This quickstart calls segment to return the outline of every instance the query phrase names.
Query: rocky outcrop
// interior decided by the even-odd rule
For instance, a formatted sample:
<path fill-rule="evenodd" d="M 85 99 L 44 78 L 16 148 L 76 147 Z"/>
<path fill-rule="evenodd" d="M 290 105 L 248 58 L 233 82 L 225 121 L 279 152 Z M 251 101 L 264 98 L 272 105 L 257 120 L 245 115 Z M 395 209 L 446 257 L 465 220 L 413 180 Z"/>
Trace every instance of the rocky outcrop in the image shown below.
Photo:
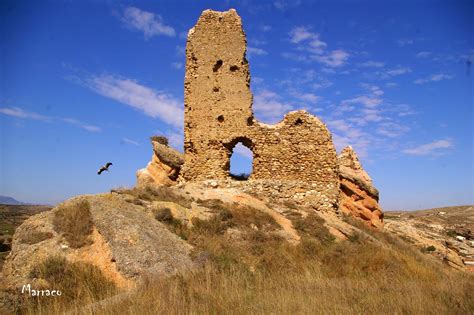
<path fill-rule="evenodd" d="M 150 185 L 172 185 L 179 175 L 183 162 L 184 162 L 182 154 L 176 150 L 168 146 L 168 140 L 164 137 L 155 136 L 150 138 L 153 148 L 153 153 L 151 161 L 148 164 L 146 168 L 138 170 L 136 174 L 137 178 L 137 186 Z"/>
<path fill-rule="evenodd" d="M 338 157 L 340 176 L 340 210 L 345 213 L 364 220 L 374 227 L 383 228 L 383 212 L 378 203 L 379 197 L 378 190 L 372 185 L 372 181 L 368 174 L 362 167 L 357 155 L 351 146 L 347 146 Z"/>
<path fill-rule="evenodd" d="M 126 199 L 131 196 L 115 194 L 105 194 L 101 195 L 88 195 L 76 197 L 49 211 L 38 214 L 29 218 L 17 229 L 13 238 L 12 250 L 5 263 L 3 270 L 4 279 L 11 289 L 26 283 L 34 284 L 42 279 L 31 279 L 32 270 L 49 257 L 57 256 L 65 258 L 68 262 L 82 262 L 91 264 L 99 268 L 105 276 L 119 287 L 126 288 L 133 287 L 141 276 L 150 274 L 159 275 L 169 275 L 181 270 L 187 270 L 193 266 L 190 254 L 192 247 L 176 235 L 172 233 L 160 222 L 155 219 L 153 213 L 145 207 L 134 204 Z M 55 227 L 55 216 L 60 206 L 74 207 L 81 201 L 88 202 L 93 225 L 90 233 L 87 237 L 89 241 L 79 248 L 73 248 L 63 233 L 59 233 Z"/>

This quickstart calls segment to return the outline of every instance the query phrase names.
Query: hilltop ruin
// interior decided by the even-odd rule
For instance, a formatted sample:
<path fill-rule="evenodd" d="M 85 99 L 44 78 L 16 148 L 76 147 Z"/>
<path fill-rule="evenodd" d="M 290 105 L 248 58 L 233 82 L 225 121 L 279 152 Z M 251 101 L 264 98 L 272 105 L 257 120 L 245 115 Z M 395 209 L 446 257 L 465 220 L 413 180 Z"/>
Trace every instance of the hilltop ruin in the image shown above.
<path fill-rule="evenodd" d="M 246 38 L 242 28 L 242 22 L 236 11 L 232 9 L 226 12 L 204 11 L 195 26 L 189 31 L 186 50 L 184 149 L 184 163 L 180 177 L 187 182 L 201 181 L 211 179 L 225 182 L 230 180 L 230 159 L 236 144 L 241 143 L 253 152 L 253 169 L 248 181 L 239 185 L 287 198 L 296 196 L 309 202 L 319 209 L 331 209 L 337 206 L 339 183 L 336 151 L 333 144 L 330 132 L 320 120 L 304 111 L 289 112 L 277 125 L 270 125 L 259 122 L 254 116 L 252 108 L 252 94 L 250 90 L 250 78 L 249 65 L 246 58 Z"/>
<path fill-rule="evenodd" d="M 289 201 L 318 210 L 342 211 L 364 219 L 374 226 L 382 227 L 382 212 L 378 204 L 378 191 L 373 187 L 370 177 L 362 168 L 354 151 L 349 146 L 338 160 L 330 131 L 318 118 L 304 111 L 289 112 L 279 124 L 271 125 L 260 122 L 254 117 L 252 106 L 253 98 L 250 88 L 250 72 L 246 54 L 246 39 L 241 20 L 236 11 L 232 9 L 226 12 L 204 11 L 195 26 L 189 31 L 186 50 L 184 141 L 184 154 L 180 154 L 159 141 L 152 140 L 154 154 L 147 168 L 137 172 L 138 185 L 154 183 L 161 185 L 199 183 L 208 184 L 212 187 L 231 188 L 284 201 Z M 250 149 L 253 155 L 253 168 L 248 180 L 234 180 L 230 172 L 230 159 L 238 142 Z M 171 153 L 179 163 L 168 163 Z"/>

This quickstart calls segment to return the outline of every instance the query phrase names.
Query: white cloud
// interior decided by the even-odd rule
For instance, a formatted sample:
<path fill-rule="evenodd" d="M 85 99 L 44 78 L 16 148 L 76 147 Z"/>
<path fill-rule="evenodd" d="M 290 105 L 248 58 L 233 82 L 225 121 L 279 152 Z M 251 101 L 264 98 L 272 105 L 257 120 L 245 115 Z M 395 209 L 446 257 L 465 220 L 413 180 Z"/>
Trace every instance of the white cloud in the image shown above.
<path fill-rule="evenodd" d="M 184 136 L 182 130 L 178 131 L 180 132 L 174 131 L 167 131 L 165 134 L 169 141 L 170 146 L 174 147 L 176 149 L 181 152 L 183 152 L 184 147 Z"/>
<path fill-rule="evenodd" d="M 168 124 L 178 127 L 182 127 L 184 118 L 182 103 L 176 98 L 169 94 L 157 91 L 153 89 L 139 84 L 137 81 L 110 75 L 101 75 L 99 76 L 94 76 L 84 81 L 85 85 L 95 92 L 101 95 L 115 100 L 119 102 L 130 106 L 153 118 L 158 118 Z"/>
<path fill-rule="evenodd" d="M 404 153 L 411 155 L 419 155 L 417 156 L 426 155 L 435 155 L 440 153 L 440 151 L 452 148 L 454 147 L 454 145 L 451 139 L 441 139 L 432 142 L 408 149 L 403 150 Z"/>
<path fill-rule="evenodd" d="M 376 97 L 372 97 L 364 95 L 350 99 L 347 99 L 342 101 L 343 106 L 344 105 L 351 104 L 361 104 L 367 107 L 372 108 L 377 106 L 381 104 L 382 103 L 382 99 Z"/>
<path fill-rule="evenodd" d="M 361 63 L 357 64 L 361 67 L 374 68 L 383 68 L 385 65 L 386 64 L 382 62 L 372 61 L 368 61 L 366 62 Z"/>
<path fill-rule="evenodd" d="M 260 28 L 261 31 L 266 32 L 270 31 L 272 28 L 270 25 L 262 25 Z"/>
<path fill-rule="evenodd" d="M 249 46 L 247 49 L 247 52 L 249 56 L 254 55 L 259 55 L 257 56 L 266 55 L 269 54 L 264 49 L 252 47 Z"/>
<path fill-rule="evenodd" d="M 413 44 L 414 43 L 413 39 L 401 39 L 397 41 L 398 45 L 401 47 L 402 47 Z"/>
<path fill-rule="evenodd" d="M 303 101 L 309 102 L 312 103 L 316 103 L 320 98 L 321 97 L 314 95 L 316 94 L 310 93 L 294 93 L 293 95 L 297 98 Z"/>
<path fill-rule="evenodd" d="M 423 51 L 416 54 L 417 59 L 418 58 L 424 58 L 429 57 L 432 53 L 427 51 Z"/>
<path fill-rule="evenodd" d="M 387 71 L 386 72 L 387 75 L 392 76 L 397 76 L 408 73 L 412 72 L 411 68 L 407 67 L 397 67 L 397 68 Z"/>
<path fill-rule="evenodd" d="M 336 147 L 337 151 L 341 151 L 343 147 L 350 145 L 354 147 L 358 153 L 361 158 L 367 156 L 367 151 L 369 147 L 371 142 L 368 135 L 361 130 L 355 127 L 346 121 L 341 119 L 337 120 L 329 120 L 327 124 L 333 136 L 333 140 Z"/>
<path fill-rule="evenodd" d="M 233 149 L 233 151 L 241 156 L 247 158 L 247 159 L 251 159 L 253 158 L 253 154 L 251 150 L 242 144 L 241 143 L 237 143 Z"/>
<path fill-rule="evenodd" d="M 319 34 L 316 34 L 309 31 L 304 27 L 295 27 L 289 32 L 291 42 L 296 44 L 308 39 L 310 39 L 319 38 Z"/>
<path fill-rule="evenodd" d="M 10 108 L 4 107 L 6 108 L 0 108 L 0 113 L 10 116 L 11 116 L 24 119 L 30 119 L 37 120 L 48 121 L 52 118 L 45 116 L 32 112 L 26 111 L 18 107 L 8 107 Z"/>
<path fill-rule="evenodd" d="M 60 118 L 61 120 L 65 122 L 79 127 L 87 131 L 92 132 L 101 132 L 102 130 L 101 128 L 93 125 L 88 124 L 72 118 Z"/>
<path fill-rule="evenodd" d="M 414 81 L 415 84 L 424 84 L 430 82 L 437 82 L 443 80 L 448 80 L 453 78 L 453 76 L 452 75 L 444 74 L 434 74 L 429 77 L 425 78 L 421 78 Z"/>
<path fill-rule="evenodd" d="M 170 26 L 164 24 L 160 15 L 156 15 L 153 13 L 141 10 L 135 7 L 127 7 L 124 11 L 123 15 L 121 18 L 122 22 L 128 27 L 132 29 L 138 30 L 143 32 L 146 40 L 154 36 L 163 35 L 172 37 L 175 36 L 175 30 Z"/>
<path fill-rule="evenodd" d="M 289 104 L 282 102 L 280 96 L 274 92 L 266 89 L 264 89 L 257 92 L 254 96 L 253 108 L 258 118 L 263 120 L 269 123 L 275 123 L 282 119 L 282 116 L 294 108 Z"/>
<path fill-rule="evenodd" d="M 301 4 L 301 1 L 299 0 L 275 0 L 273 4 L 278 10 L 283 11 L 287 10 L 288 8 L 295 7 Z"/>
<path fill-rule="evenodd" d="M 382 89 L 381 91 L 381 88 L 375 85 L 367 84 L 365 83 L 361 83 L 363 84 L 359 84 L 364 88 L 365 88 L 371 92 L 373 96 L 382 96 L 384 93 Z"/>
<path fill-rule="evenodd" d="M 346 62 L 349 57 L 349 53 L 341 49 L 326 51 L 327 43 L 321 40 L 319 34 L 312 32 L 307 28 L 302 26 L 293 28 L 289 33 L 290 37 L 290 42 L 297 45 L 297 49 L 309 52 L 310 54 L 309 58 L 330 67 L 339 67 L 346 63 Z M 302 61 L 306 61 L 309 59 L 300 55 L 296 55 L 289 53 L 284 53 L 283 56 L 289 58 Z"/>
<path fill-rule="evenodd" d="M 349 53 L 348 53 L 343 50 L 334 50 L 329 53 L 325 55 L 318 56 L 318 55 L 313 56 L 314 59 L 328 66 L 333 67 L 337 67 L 341 66 L 346 63 L 347 60 L 349 56 Z"/>
<path fill-rule="evenodd" d="M 128 138 L 122 138 L 122 142 L 124 143 L 133 145 L 137 146 L 141 145 L 136 141 L 132 140 Z"/>
<path fill-rule="evenodd" d="M 38 120 L 46 122 L 62 122 L 74 125 L 87 131 L 92 132 L 101 132 L 102 130 L 101 128 L 72 118 L 50 117 L 39 114 L 33 112 L 25 111 L 24 109 L 17 107 L 12 107 L 8 108 L 0 108 L 0 113 L 10 116 L 22 119 L 29 119 Z"/>
<path fill-rule="evenodd" d="M 384 122 L 380 124 L 379 124 L 377 129 L 376 131 L 378 134 L 383 135 L 390 138 L 397 138 L 403 134 L 409 131 L 409 127 L 401 125 L 397 123 L 391 122 Z"/>
<path fill-rule="evenodd" d="M 384 85 L 387 87 L 394 87 L 398 86 L 398 84 L 394 82 L 389 82 Z"/>

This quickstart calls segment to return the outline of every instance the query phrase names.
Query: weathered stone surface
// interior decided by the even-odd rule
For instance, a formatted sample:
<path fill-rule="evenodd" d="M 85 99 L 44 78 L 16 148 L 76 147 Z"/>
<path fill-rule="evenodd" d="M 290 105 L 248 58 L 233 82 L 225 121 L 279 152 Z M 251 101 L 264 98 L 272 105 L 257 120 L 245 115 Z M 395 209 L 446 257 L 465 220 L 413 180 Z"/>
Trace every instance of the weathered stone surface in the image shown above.
<path fill-rule="evenodd" d="M 142 275 L 149 274 L 168 275 L 180 270 L 190 269 L 193 265 L 189 254 L 192 247 L 170 231 L 161 223 L 154 219 L 151 212 L 143 207 L 127 202 L 125 197 L 117 194 L 78 196 L 63 203 L 69 205 L 85 199 L 89 202 L 94 225 L 94 230 L 90 237 L 92 244 L 77 249 L 69 247 L 66 239 L 55 231 L 52 222 L 57 208 L 31 217 L 24 222 L 15 232 L 12 250 L 5 263 L 3 271 L 4 278 L 11 288 L 28 283 L 34 284 L 34 280 L 29 278 L 31 270 L 48 257 L 55 256 L 61 256 L 72 262 L 77 261 L 87 262 L 96 266 L 102 271 L 104 275 L 120 287 L 132 287 Z M 24 241 L 31 238 L 31 233 L 49 234 L 49 238 L 40 238 L 38 242 Z"/>
<path fill-rule="evenodd" d="M 146 168 L 138 170 L 136 174 L 137 178 L 137 186 L 150 185 L 172 185 L 177 178 L 180 172 L 182 164 L 184 163 L 183 154 L 169 147 L 166 137 L 151 137 L 151 139 L 153 150 L 152 160 L 148 164 Z"/>
<path fill-rule="evenodd" d="M 375 227 L 383 228 L 383 212 L 378 203 L 379 194 L 377 190 L 373 187 L 371 178 L 362 167 L 356 154 L 352 147 L 348 146 L 341 153 L 338 157 L 340 173 L 340 186 L 341 190 L 340 197 L 340 208 L 344 213 L 349 214 L 362 219 L 366 221 Z"/>
<path fill-rule="evenodd" d="M 183 181 L 203 181 L 209 179 L 224 181 L 230 180 L 230 158 L 236 144 L 240 142 L 253 152 L 253 170 L 248 181 L 238 184 L 248 189 L 257 189 L 277 180 L 281 185 L 276 189 L 270 187 L 262 192 L 268 194 L 285 192 L 291 198 L 296 197 L 318 209 L 337 209 L 339 186 L 337 158 L 330 132 L 320 120 L 304 111 L 289 112 L 281 122 L 275 125 L 267 125 L 256 120 L 253 113 L 249 66 L 246 57 L 246 40 L 241 21 L 235 10 L 220 12 L 205 10 L 194 27 L 189 31 L 186 52 L 185 103 L 185 159 L 181 175 Z"/>
<path fill-rule="evenodd" d="M 346 146 L 342 151 L 338 158 L 339 167 L 342 173 L 349 175 L 354 178 L 360 179 L 364 181 L 371 186 L 372 184 L 372 180 L 365 170 L 363 169 L 361 164 L 357 155 L 351 146 Z"/>

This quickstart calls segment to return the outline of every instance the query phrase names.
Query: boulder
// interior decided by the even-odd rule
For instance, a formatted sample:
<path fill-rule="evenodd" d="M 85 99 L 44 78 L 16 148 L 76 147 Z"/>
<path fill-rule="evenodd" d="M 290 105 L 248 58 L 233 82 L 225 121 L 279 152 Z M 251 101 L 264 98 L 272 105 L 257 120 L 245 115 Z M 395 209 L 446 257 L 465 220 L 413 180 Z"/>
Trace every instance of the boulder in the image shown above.
<path fill-rule="evenodd" d="M 3 270 L 3 276 L 9 288 L 13 289 L 26 283 L 34 284 L 42 279 L 31 279 L 31 275 L 34 268 L 50 257 L 61 257 L 70 262 L 82 262 L 91 264 L 99 268 L 105 277 L 115 283 L 117 287 L 128 288 L 134 287 L 139 279 L 145 275 L 170 275 L 178 271 L 187 270 L 193 267 L 193 263 L 190 257 L 192 247 L 176 235 L 169 231 L 165 225 L 155 219 L 152 212 L 148 208 L 131 203 L 125 195 L 115 194 L 104 194 L 100 195 L 87 195 L 75 197 L 48 211 L 30 217 L 17 229 L 13 238 L 12 250 L 6 260 Z M 81 246 L 72 246 L 65 233 L 59 231 L 55 225 L 55 217 L 59 207 L 74 207 L 81 201 L 88 201 L 92 223 L 91 233 L 87 235 L 87 241 Z"/>
<path fill-rule="evenodd" d="M 379 191 L 373 186 L 371 178 L 363 168 L 355 151 L 348 145 L 341 153 L 338 157 L 340 176 L 340 210 L 345 213 L 361 219 L 365 221 L 372 226 L 379 228 L 383 228 L 383 212 L 378 203 L 379 197 Z"/>
<path fill-rule="evenodd" d="M 138 170 L 136 174 L 137 178 L 137 186 L 150 185 L 166 185 L 168 186 L 174 184 L 178 176 L 184 161 L 183 154 L 174 149 L 169 147 L 167 139 L 165 137 L 151 136 L 151 141 L 153 148 L 153 153 L 151 161 L 148 164 L 146 168 Z"/>

